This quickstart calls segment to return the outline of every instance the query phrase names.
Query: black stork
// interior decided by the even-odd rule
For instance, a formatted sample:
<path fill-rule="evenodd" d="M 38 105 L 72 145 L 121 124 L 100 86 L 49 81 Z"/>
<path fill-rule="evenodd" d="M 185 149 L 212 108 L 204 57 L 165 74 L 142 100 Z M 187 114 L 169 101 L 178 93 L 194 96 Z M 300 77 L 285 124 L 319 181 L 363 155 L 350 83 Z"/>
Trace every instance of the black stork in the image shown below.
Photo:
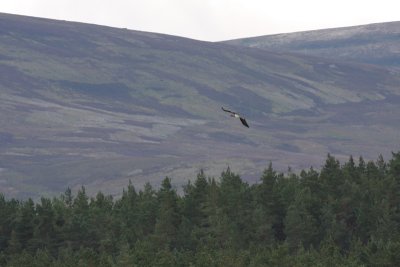
<path fill-rule="evenodd" d="M 240 116 L 238 113 L 228 110 L 223 107 L 222 106 L 222 110 L 226 112 L 230 113 L 231 116 L 237 118 L 239 118 L 241 122 L 245 127 L 249 128 L 249 126 L 244 117 Z"/>

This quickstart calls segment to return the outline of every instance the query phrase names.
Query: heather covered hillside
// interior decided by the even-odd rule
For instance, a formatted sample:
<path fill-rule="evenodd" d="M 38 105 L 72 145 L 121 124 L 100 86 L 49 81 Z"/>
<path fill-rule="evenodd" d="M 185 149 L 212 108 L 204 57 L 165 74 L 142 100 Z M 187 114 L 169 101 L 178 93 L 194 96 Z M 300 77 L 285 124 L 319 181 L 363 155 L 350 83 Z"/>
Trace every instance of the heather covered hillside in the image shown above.
<path fill-rule="evenodd" d="M 6 196 L 23 198 L 58 194 L 69 187 L 76 191 L 83 185 L 87 186 L 89 196 L 101 190 L 108 194 L 120 194 L 120 188 L 130 181 L 138 188 L 142 188 L 147 181 L 158 187 L 167 175 L 180 187 L 202 168 L 211 176 L 216 176 L 229 166 L 233 171 L 237 171 L 245 181 L 255 182 L 271 160 L 278 170 L 286 171 L 289 166 L 296 171 L 313 166 L 320 169 L 328 152 L 341 159 L 362 154 L 367 159 L 374 159 L 378 150 L 386 158 L 399 147 L 400 76 L 382 66 L 344 62 L 283 52 L 273 52 L 221 43 L 204 42 L 172 36 L 92 25 L 4 14 L 0 15 L 0 189 Z M 245 116 L 250 126 L 249 130 L 220 110 L 222 105 Z"/>

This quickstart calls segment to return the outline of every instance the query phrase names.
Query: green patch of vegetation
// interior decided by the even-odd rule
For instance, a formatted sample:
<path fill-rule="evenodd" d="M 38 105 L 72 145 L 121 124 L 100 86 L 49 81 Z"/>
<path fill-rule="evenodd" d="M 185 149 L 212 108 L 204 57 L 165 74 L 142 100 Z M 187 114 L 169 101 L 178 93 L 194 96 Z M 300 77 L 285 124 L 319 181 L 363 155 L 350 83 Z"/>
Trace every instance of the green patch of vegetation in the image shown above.
<path fill-rule="evenodd" d="M 58 197 L 50 198 L 43 196 L 38 201 L 9 199 L 0 194 L 0 266 L 231 266 L 396 266 L 399 260 L 400 232 L 397 226 L 399 213 L 400 198 L 398 192 L 400 188 L 400 153 L 392 153 L 392 158 L 386 163 L 380 155 L 377 161 L 365 161 L 361 156 L 357 162 L 351 157 L 342 164 L 334 157 L 328 154 L 324 165 L 319 172 L 311 168 L 297 174 L 290 172 L 286 174 L 276 172 L 270 163 L 256 184 L 250 185 L 244 181 L 228 167 L 217 179 L 207 176 L 201 170 L 195 179 L 184 186 L 182 194 L 178 194 L 170 178 L 166 177 L 157 190 L 149 182 L 138 192 L 130 181 L 119 199 L 99 192 L 91 197 L 83 186 L 74 192 L 69 188 Z"/>

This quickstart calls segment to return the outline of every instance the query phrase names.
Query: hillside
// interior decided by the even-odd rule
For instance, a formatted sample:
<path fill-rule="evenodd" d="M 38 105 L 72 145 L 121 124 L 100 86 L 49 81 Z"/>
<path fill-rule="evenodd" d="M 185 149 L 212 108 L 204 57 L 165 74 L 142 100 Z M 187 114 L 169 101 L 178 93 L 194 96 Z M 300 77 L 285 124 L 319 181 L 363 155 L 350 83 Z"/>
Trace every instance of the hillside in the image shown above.
<path fill-rule="evenodd" d="M 0 167 L 0 190 L 9 196 L 26 197 L 63 192 L 67 186 L 75 189 L 84 184 L 94 192 L 101 190 L 106 193 L 119 194 L 121 187 L 127 185 L 129 180 L 139 188 L 148 181 L 157 186 L 167 174 L 177 185 L 185 183 L 203 168 L 208 175 L 217 175 L 229 166 L 247 181 L 254 182 L 271 160 L 278 170 L 307 168 L 311 165 L 320 167 L 327 152 L 333 153 L 339 158 L 347 158 L 350 154 L 375 159 L 377 150 L 385 155 L 398 148 L 400 104 L 399 76 L 384 68 L 368 65 L 342 62 L 217 43 L 203 42 L 172 36 L 92 25 L 4 14 L 0 14 Z M 221 111 L 221 105 L 244 114 L 251 128 L 247 129 Z"/>
<path fill-rule="evenodd" d="M 380 23 L 356 26 L 300 32 L 253 37 L 227 41 L 226 43 L 243 46 L 259 48 L 274 51 L 288 52 L 289 51 L 311 56 L 315 56 L 373 64 L 389 67 L 394 70 L 400 71 L 400 21 L 395 22 Z"/>

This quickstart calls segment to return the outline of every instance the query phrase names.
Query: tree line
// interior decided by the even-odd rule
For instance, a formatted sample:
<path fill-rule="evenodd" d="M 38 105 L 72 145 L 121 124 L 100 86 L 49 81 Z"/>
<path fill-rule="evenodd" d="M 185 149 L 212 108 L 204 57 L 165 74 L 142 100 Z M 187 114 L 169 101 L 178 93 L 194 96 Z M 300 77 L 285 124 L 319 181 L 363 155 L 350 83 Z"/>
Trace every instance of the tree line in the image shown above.
<path fill-rule="evenodd" d="M 83 186 L 74 196 L 69 188 L 60 197 L 48 198 L 42 197 L 40 201 L 9 199 L 0 194 L 0 266 L 211 266 L 400 266 L 400 153 L 392 153 L 392 158 L 386 163 L 381 155 L 376 161 L 365 162 L 361 156 L 356 162 L 351 156 L 343 165 L 329 153 L 320 171 L 313 169 L 303 170 L 298 174 L 290 172 L 286 174 L 276 172 L 271 164 L 264 170 L 258 183 L 250 185 L 228 168 L 217 178 L 207 177 L 203 171 L 199 172 L 196 178 L 185 185 L 183 194 L 177 193 L 167 176 L 157 190 L 147 183 L 142 190 L 137 191 L 131 183 L 123 190 L 122 197 L 117 199 L 99 192 L 95 197 L 89 197 Z"/>

